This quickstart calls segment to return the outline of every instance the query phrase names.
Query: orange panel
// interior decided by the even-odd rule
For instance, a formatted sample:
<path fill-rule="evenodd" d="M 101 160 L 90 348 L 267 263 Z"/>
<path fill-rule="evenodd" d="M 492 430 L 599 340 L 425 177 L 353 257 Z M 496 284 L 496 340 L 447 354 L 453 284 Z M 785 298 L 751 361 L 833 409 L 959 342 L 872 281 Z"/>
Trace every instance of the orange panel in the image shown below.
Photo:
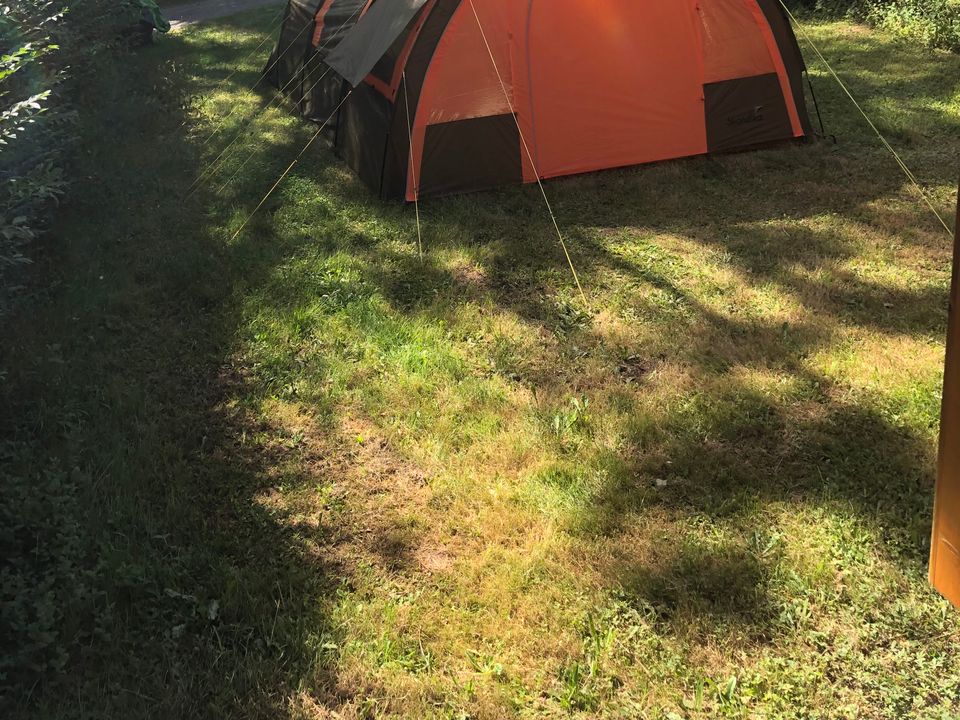
<path fill-rule="evenodd" d="M 464 0 L 452 18 L 443 37 L 438 44 L 422 94 L 417 120 L 417 125 L 427 125 L 507 113 L 517 94 L 515 86 L 513 29 L 519 14 L 520 4 L 509 0 L 480 0 L 476 2 L 477 16 L 475 16 L 469 0 Z M 498 71 L 507 89 L 506 97 L 498 77 Z M 490 45 L 493 61 L 484 42 L 484 35 Z M 478 15 L 484 32 L 477 23 Z"/>
<path fill-rule="evenodd" d="M 709 83 L 775 72 L 776 68 L 768 47 L 757 24 L 753 9 L 756 5 L 755 0 L 730 0 L 723 2 L 699 2 L 696 7 L 701 23 L 700 35 L 703 48 L 704 68 L 704 82 Z"/>
<path fill-rule="evenodd" d="M 646 0 L 642 2 L 608 0 L 586 3 L 579 0 L 534 0 L 531 20 L 530 57 L 538 166 L 542 176 L 549 177 L 705 153 L 707 149 L 703 101 L 701 57 L 693 0 Z"/>
<path fill-rule="evenodd" d="M 954 250 L 954 265 L 943 394 L 939 464 L 935 495 L 934 516 L 930 564 L 930 582 L 948 599 L 960 608 L 960 195 L 958 195 L 957 229 Z"/>

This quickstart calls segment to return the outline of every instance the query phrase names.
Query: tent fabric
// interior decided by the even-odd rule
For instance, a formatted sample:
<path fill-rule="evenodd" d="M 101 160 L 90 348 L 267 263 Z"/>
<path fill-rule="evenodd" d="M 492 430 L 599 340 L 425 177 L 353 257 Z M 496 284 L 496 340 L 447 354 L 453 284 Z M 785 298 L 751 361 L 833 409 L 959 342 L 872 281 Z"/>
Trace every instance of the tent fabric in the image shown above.
<path fill-rule="evenodd" d="M 300 103 L 302 95 L 302 89 L 298 81 L 306 57 L 311 50 L 310 30 L 313 26 L 315 14 L 315 0 L 289 0 L 287 6 L 278 42 L 266 65 L 266 79 L 278 89 L 282 87 L 295 103 Z"/>
<path fill-rule="evenodd" d="M 315 29 L 313 35 L 313 44 L 321 54 L 326 55 L 342 41 L 354 28 L 364 13 L 370 7 L 370 0 L 325 0 L 315 14 Z"/>
<path fill-rule="evenodd" d="M 803 74 L 806 69 L 799 43 L 780 0 L 757 0 L 757 4 L 768 24 L 786 68 L 795 106 L 800 113 L 800 118 L 805 134 L 809 135 L 812 131 L 808 116 L 806 112 L 806 99 L 803 84 Z"/>
<path fill-rule="evenodd" d="M 315 24 L 299 63 L 330 70 L 316 89 L 286 90 L 310 119 L 323 120 L 346 98 L 332 123 L 334 148 L 381 196 L 407 200 L 704 154 L 736 151 L 807 136 L 811 133 L 803 86 L 805 65 L 790 24 L 777 0 L 525 0 L 290 0 L 309 9 Z M 326 28 L 335 17 L 341 22 L 335 33 Z"/>
<path fill-rule="evenodd" d="M 378 0 L 328 57 L 326 63 L 355 88 L 368 76 L 380 59 L 384 56 L 427 0 Z"/>

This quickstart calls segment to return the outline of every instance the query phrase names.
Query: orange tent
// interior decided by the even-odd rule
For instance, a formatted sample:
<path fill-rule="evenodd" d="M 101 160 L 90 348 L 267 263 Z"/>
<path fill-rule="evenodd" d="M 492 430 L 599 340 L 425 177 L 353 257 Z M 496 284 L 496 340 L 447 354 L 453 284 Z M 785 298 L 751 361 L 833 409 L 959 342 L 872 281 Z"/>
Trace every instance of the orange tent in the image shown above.
<path fill-rule="evenodd" d="M 777 0 L 361 0 L 289 0 L 286 20 L 269 68 L 272 82 L 299 103 L 304 115 L 324 121 L 337 109 L 329 133 L 335 148 L 353 169 L 384 197 L 405 198 L 459 192 L 694 155 L 733 151 L 810 134 L 802 83 L 804 64 L 793 33 Z"/>

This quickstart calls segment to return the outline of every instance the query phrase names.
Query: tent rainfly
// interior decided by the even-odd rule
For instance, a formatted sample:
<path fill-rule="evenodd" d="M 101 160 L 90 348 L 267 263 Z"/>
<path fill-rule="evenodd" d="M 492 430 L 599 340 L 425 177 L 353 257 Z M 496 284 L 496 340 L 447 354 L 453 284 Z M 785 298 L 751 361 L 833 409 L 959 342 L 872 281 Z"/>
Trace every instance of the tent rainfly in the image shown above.
<path fill-rule="evenodd" d="M 302 114 L 316 121 L 329 121 L 328 138 L 350 167 L 382 197 L 413 201 L 419 197 L 455 193 L 682 157 L 740 150 L 809 135 L 810 129 L 802 83 L 805 66 L 795 37 L 779 0 L 289 0 L 279 40 L 268 65 L 268 80 L 297 103 Z"/>

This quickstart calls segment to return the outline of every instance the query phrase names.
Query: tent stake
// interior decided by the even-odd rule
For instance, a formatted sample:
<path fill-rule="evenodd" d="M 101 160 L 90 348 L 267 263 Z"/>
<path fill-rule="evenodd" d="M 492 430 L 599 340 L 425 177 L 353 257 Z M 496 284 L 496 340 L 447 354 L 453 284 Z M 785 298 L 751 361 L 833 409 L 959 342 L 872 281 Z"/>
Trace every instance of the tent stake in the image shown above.
<path fill-rule="evenodd" d="M 412 133 L 412 129 L 407 88 L 406 72 L 404 70 L 402 74 L 402 80 L 404 91 L 404 99 L 406 115 L 408 134 L 409 160 L 413 187 L 416 218 L 418 251 L 421 262 L 423 261 L 423 252 L 421 222 L 419 207 L 419 192 L 414 157 Z"/>

